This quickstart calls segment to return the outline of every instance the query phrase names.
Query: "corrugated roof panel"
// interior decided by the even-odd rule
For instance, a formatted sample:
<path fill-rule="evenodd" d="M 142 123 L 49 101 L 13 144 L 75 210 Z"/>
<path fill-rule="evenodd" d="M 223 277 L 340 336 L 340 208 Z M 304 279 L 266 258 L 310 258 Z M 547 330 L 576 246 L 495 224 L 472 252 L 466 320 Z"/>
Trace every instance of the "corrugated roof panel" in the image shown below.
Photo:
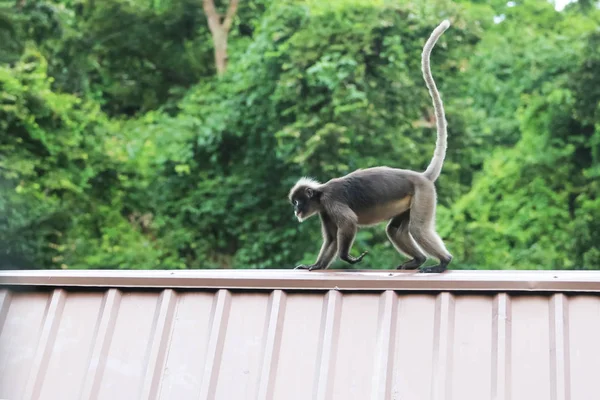
<path fill-rule="evenodd" d="M 600 380 L 597 373 L 600 369 L 600 298 L 596 296 L 569 296 L 567 305 L 564 309 L 568 328 L 565 332 L 563 339 L 566 343 L 564 348 L 565 366 L 567 379 L 565 383 L 565 391 L 572 393 L 571 399 L 582 399 L 589 398 L 591 393 L 600 393 Z"/>
<path fill-rule="evenodd" d="M 164 374 L 158 369 L 158 376 L 162 376 L 158 399 L 183 399 L 191 393 L 200 393 L 209 341 L 215 312 L 215 297 L 214 292 L 196 292 L 178 293 L 174 317 L 171 322 L 172 326 L 170 334 L 166 339 L 170 342 L 165 344 L 166 354 L 164 365 Z"/>
<path fill-rule="evenodd" d="M 6 316 L 3 320 L 2 329 L 0 333 L 0 398 L 17 399 L 24 396 L 30 373 L 36 359 L 36 348 L 41 336 L 43 327 L 47 314 L 48 301 L 49 297 L 46 293 L 17 293 L 11 294 L 6 291 L 2 291 L 3 304 L 2 308 Z"/>
<path fill-rule="evenodd" d="M 263 394 L 269 394 L 272 389 L 273 398 L 283 398 L 288 395 L 290 400 L 312 398 L 314 385 L 318 378 L 315 367 L 322 354 L 322 327 L 327 305 L 325 298 L 322 294 L 307 293 L 287 293 L 278 290 L 278 307 L 273 309 L 272 314 L 276 314 L 270 320 L 270 333 L 269 348 L 272 359 L 267 360 L 269 374 L 264 377 Z"/>
<path fill-rule="evenodd" d="M 266 282 L 253 281 L 254 288 L 228 288 L 226 273 L 218 272 L 219 287 L 205 283 L 199 289 L 179 278 L 178 282 L 187 288 L 156 288 L 156 283 L 134 287 L 88 287 L 83 279 L 80 286 L 28 286 L 21 275 L 20 287 L 8 284 L 0 293 L 0 399 L 329 399 L 524 399 L 586 400 L 600 391 L 600 380 L 595 379 L 600 363 L 600 296 L 577 291 L 575 274 L 565 292 L 531 290 L 527 293 L 488 289 L 489 280 L 483 290 L 462 291 L 459 282 L 478 282 L 473 271 L 467 280 L 454 273 L 456 288 L 440 291 L 413 291 L 401 286 L 415 284 L 403 277 L 395 290 L 322 290 L 320 282 L 311 287 L 281 289 L 264 287 Z M 241 284 L 236 271 L 229 271 L 234 286 Z M 586 291 L 595 284 L 590 274 L 585 275 Z M 88 283 L 102 280 L 91 272 Z M 541 284 L 529 279 L 527 287 Z"/>
<path fill-rule="evenodd" d="M 39 393 L 40 398 L 51 398 L 56 388 L 53 383 L 67 379 L 71 382 L 84 382 L 89 364 L 90 349 L 96 340 L 96 331 L 95 327 L 102 304 L 102 297 L 85 293 L 66 293 L 62 291 L 55 291 L 49 301 L 54 300 L 56 308 L 48 309 L 46 318 L 49 330 L 45 346 L 47 350 L 42 356 L 44 365 L 40 365 L 38 372 L 39 376 L 35 391 Z M 64 384 L 61 389 L 61 395 L 67 398 L 77 398 L 80 394 L 77 385 Z"/>
<path fill-rule="evenodd" d="M 492 392 L 492 367 L 494 360 L 493 351 L 494 335 L 494 306 L 497 301 L 494 297 L 479 295 L 462 295 L 454 298 L 454 327 L 452 334 L 453 346 L 453 356 L 450 361 L 452 378 L 452 398 L 459 399 L 474 397 L 483 399 L 489 397 Z M 481 349 L 488 349 L 482 352 Z"/>

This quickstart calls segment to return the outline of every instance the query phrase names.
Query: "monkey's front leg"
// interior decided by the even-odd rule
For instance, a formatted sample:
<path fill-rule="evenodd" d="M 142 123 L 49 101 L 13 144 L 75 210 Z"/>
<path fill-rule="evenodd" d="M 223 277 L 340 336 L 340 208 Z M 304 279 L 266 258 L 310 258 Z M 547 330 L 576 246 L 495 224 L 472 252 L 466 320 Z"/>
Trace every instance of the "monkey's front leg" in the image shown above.
<path fill-rule="evenodd" d="M 333 260 L 337 246 L 337 244 L 334 240 L 329 242 L 324 242 L 322 246 L 317 260 L 314 264 L 309 265 L 301 264 L 294 268 L 296 269 L 306 269 L 310 271 L 313 270 L 326 269 L 330 265 Z"/>
<path fill-rule="evenodd" d="M 315 263 L 311 265 L 299 265 L 294 269 L 306 269 L 310 270 L 325 269 L 329 267 L 335 256 L 335 253 L 337 249 L 337 239 L 336 235 L 337 231 L 337 226 L 326 213 L 320 213 L 321 226 L 323 241 L 319 254 Z"/>
<path fill-rule="evenodd" d="M 341 260 L 345 261 L 350 264 L 355 264 L 361 261 L 366 254 L 368 254 L 368 251 L 365 251 L 357 257 L 352 257 L 349 253 L 352 247 L 353 241 L 354 241 L 357 229 L 356 225 L 351 223 L 347 223 L 340 227 L 337 234 L 337 238 L 339 251 L 339 256 Z"/>

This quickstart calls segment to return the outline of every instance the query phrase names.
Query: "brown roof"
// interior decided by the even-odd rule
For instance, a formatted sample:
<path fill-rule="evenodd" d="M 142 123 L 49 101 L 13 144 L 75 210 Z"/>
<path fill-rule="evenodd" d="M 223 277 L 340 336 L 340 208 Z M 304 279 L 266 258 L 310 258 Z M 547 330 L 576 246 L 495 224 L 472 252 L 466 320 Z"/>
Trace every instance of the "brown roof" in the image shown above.
<path fill-rule="evenodd" d="M 198 270 L 194 271 L 0 271 L 0 339 L 0 399 L 283 399 L 436 399 L 587 400 L 599 396 L 600 381 L 596 378 L 600 365 L 600 292 L 600 271 L 456 271 L 429 275 L 392 271 Z"/>

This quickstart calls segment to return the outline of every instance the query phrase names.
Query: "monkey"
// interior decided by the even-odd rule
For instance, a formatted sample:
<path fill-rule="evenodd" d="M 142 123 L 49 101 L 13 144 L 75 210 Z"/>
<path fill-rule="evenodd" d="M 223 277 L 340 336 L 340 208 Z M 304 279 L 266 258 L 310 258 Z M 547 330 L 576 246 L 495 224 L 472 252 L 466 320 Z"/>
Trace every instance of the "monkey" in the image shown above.
<path fill-rule="evenodd" d="M 319 270 L 328 268 L 337 254 L 340 259 L 352 265 L 360 262 L 369 252 L 365 251 L 355 258 L 350 253 L 358 228 L 372 226 L 387 220 L 386 235 L 398 252 L 411 258 L 395 268 L 401 270 L 418 270 L 422 273 L 443 273 L 453 258 L 436 231 L 435 222 L 437 195 L 434 183 L 440 175 L 447 148 L 447 124 L 442 100 L 431 73 L 430 54 L 439 37 L 449 28 L 451 22 L 444 20 L 433 30 L 422 51 L 422 74 L 432 100 L 435 113 L 437 133 L 435 149 L 429 165 L 424 172 L 381 166 L 356 170 L 344 176 L 332 179 L 322 184 L 317 180 L 307 177 L 300 178 L 288 193 L 288 199 L 293 206 L 295 216 L 300 223 L 315 215 L 319 215 L 323 240 L 316 262 L 310 265 L 300 264 L 295 269 Z M 437 265 L 420 268 L 427 259 L 426 254 L 440 260 Z"/>

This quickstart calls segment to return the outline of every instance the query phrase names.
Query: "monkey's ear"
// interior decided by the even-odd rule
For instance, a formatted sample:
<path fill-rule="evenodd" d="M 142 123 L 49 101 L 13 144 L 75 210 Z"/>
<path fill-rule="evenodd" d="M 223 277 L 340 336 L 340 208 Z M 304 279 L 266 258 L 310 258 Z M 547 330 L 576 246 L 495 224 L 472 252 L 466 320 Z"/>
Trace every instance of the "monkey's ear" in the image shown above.
<path fill-rule="evenodd" d="M 311 188 L 306 188 L 305 191 L 306 196 L 310 199 L 320 199 L 320 197 L 322 193 L 320 190 Z"/>

